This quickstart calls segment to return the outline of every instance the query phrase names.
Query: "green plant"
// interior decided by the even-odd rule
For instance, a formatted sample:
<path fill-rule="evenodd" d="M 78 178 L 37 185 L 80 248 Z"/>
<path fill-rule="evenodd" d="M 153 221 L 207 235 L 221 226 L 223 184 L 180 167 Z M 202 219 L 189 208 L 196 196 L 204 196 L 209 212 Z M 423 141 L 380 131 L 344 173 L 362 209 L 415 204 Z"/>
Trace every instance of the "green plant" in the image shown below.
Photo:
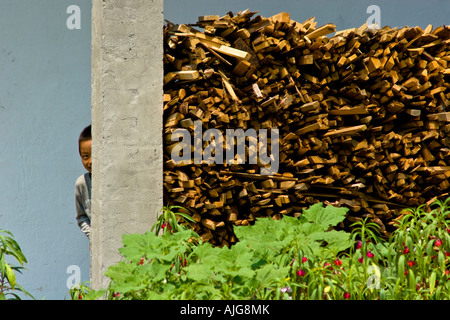
<path fill-rule="evenodd" d="M 186 210 L 182 207 L 178 206 L 165 206 L 160 210 L 161 214 L 158 217 L 156 223 L 152 226 L 151 231 L 154 231 L 157 236 L 162 229 L 164 233 L 173 233 L 185 230 L 187 225 L 191 222 L 196 222 L 188 214 L 180 212 L 174 212 L 175 209 Z"/>
<path fill-rule="evenodd" d="M 187 228 L 177 229 L 170 222 L 178 218 L 170 212 L 173 207 L 165 207 L 165 218 L 160 218 L 159 226 L 162 220 L 172 226 L 172 232 L 136 234 L 123 236 L 123 247 L 119 250 L 124 260 L 108 268 L 105 274 L 112 279 L 109 289 L 109 297 L 113 299 L 275 299 L 281 297 L 282 289 L 293 275 L 298 262 L 306 254 L 317 256 L 317 260 L 335 257 L 339 252 L 350 247 L 352 243 L 349 234 L 332 228 L 345 218 L 346 209 L 317 204 L 306 210 L 300 218 L 286 217 L 279 221 L 263 218 L 257 220 L 253 226 L 238 227 L 234 230 L 240 241 L 231 247 L 214 247 L 208 243 L 201 242 L 197 234 Z"/>
<path fill-rule="evenodd" d="M 83 300 L 87 294 L 89 294 L 91 291 L 90 287 L 86 284 L 88 284 L 88 281 L 87 281 L 77 285 L 75 285 L 71 287 L 68 293 L 70 297 L 70 300 Z"/>
<path fill-rule="evenodd" d="M 278 221 L 268 218 L 260 218 L 251 226 L 241 226 L 234 229 L 239 242 L 231 247 L 217 248 L 206 242 L 202 242 L 196 233 L 186 227 L 172 228 L 172 232 L 123 235 L 123 246 L 120 250 L 124 260 L 108 268 L 106 274 L 111 280 L 110 287 L 106 290 L 108 299 L 306 299 L 353 299 L 357 300 L 450 299 L 449 263 L 450 249 L 449 206 L 450 200 L 433 202 L 429 211 L 424 206 L 406 210 L 396 229 L 387 240 L 380 236 L 378 225 L 364 219 L 352 225 L 352 232 L 338 231 L 333 228 L 346 218 L 347 209 L 316 204 L 303 211 L 299 219 L 287 216 Z M 181 220 L 175 215 L 169 214 L 164 219 L 174 219 L 176 224 Z M 98 292 L 90 292 L 86 297 L 95 297 Z M 165 209 L 171 211 L 171 206 Z"/>
<path fill-rule="evenodd" d="M 20 296 L 16 293 L 21 292 L 32 298 L 34 297 L 29 293 L 20 285 L 16 281 L 16 272 L 21 273 L 24 268 L 23 265 L 28 262 L 19 245 L 14 239 L 12 233 L 4 230 L 0 230 L 0 300 L 4 300 L 9 298 L 20 300 Z M 19 265 L 11 264 L 7 262 L 7 255 L 18 261 Z"/>
<path fill-rule="evenodd" d="M 391 237 L 385 254 L 387 262 L 385 277 L 395 280 L 387 283 L 387 289 L 392 299 L 446 299 L 450 298 L 449 266 L 448 257 L 450 253 L 449 217 L 450 213 L 449 199 L 442 201 L 435 201 L 431 206 L 431 210 L 427 211 L 424 206 L 406 210 L 404 217 L 400 220 L 397 228 Z"/>

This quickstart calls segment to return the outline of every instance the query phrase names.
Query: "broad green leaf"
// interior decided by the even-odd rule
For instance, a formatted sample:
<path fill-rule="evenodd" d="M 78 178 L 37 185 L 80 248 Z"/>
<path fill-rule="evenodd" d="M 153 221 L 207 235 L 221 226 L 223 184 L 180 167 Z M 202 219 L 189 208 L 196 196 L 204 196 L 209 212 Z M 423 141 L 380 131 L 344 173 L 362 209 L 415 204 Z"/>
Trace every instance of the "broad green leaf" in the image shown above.
<path fill-rule="evenodd" d="M 138 268 L 143 268 L 143 270 L 147 276 L 151 279 L 152 282 L 156 282 L 164 280 L 167 271 L 170 269 L 171 265 L 169 264 L 163 264 L 155 262 L 153 263 L 147 264 Z"/>
<path fill-rule="evenodd" d="M 409 271 L 408 269 L 409 282 L 409 286 L 411 291 L 414 292 L 415 292 L 416 288 L 416 281 L 414 273 L 412 269 L 410 269 Z"/>
<path fill-rule="evenodd" d="M 209 259 L 213 261 L 216 260 L 216 256 L 217 249 L 210 244 L 212 243 L 206 242 L 198 246 L 194 247 L 194 248 L 190 256 L 197 261 L 197 260 L 201 261 Z"/>
<path fill-rule="evenodd" d="M 329 226 L 336 226 L 340 222 L 342 222 L 345 218 L 346 214 L 348 210 L 347 208 L 339 208 L 332 206 L 326 206 L 324 207 L 322 203 L 318 203 L 309 207 L 308 209 L 304 210 L 302 216 L 312 223 L 322 226 L 324 229 L 322 230 L 327 230 Z"/>
<path fill-rule="evenodd" d="M 429 279 L 429 285 L 430 295 L 432 295 L 435 289 L 436 277 L 436 273 L 437 272 L 433 271 Z"/>
<path fill-rule="evenodd" d="M 4 255 L 0 252 L 0 274 L 4 274 L 6 270 L 5 268 L 6 263 Z"/>
<path fill-rule="evenodd" d="M 426 254 L 429 256 L 433 256 L 434 252 L 433 248 L 434 242 L 436 240 L 429 240 L 426 249 Z"/>
<path fill-rule="evenodd" d="M 327 248 L 335 252 L 342 251 L 350 247 L 353 243 L 350 238 L 350 234 L 341 231 L 331 230 L 332 231 L 322 232 L 315 234 L 310 235 L 310 239 L 321 241 L 327 241 Z"/>
<path fill-rule="evenodd" d="M 405 259 L 404 255 L 400 255 L 399 260 L 398 258 L 398 263 L 397 267 L 398 277 L 400 278 L 404 277 L 405 267 Z"/>
<path fill-rule="evenodd" d="M 96 290 L 90 290 L 88 293 L 83 296 L 83 300 L 96 300 L 101 298 L 106 294 L 106 290 L 100 290 L 94 291 Z"/>
<path fill-rule="evenodd" d="M 136 267 L 136 266 L 129 263 L 123 262 L 125 261 L 121 261 L 117 263 L 117 264 L 109 266 L 105 272 L 105 275 L 110 278 L 114 281 L 121 281 L 126 277 L 133 273 L 133 272 Z"/>
<path fill-rule="evenodd" d="M 184 270 L 186 273 L 187 278 L 188 278 L 195 281 L 202 282 L 208 282 L 212 280 L 214 274 L 210 266 L 202 264 L 191 264 L 184 268 Z"/>
<path fill-rule="evenodd" d="M 5 264 L 6 276 L 7 277 L 9 284 L 10 284 L 12 289 L 15 289 L 16 282 L 15 284 L 16 279 L 15 274 L 13 270 L 8 263 Z"/>
<path fill-rule="evenodd" d="M 274 265 L 268 264 L 261 268 L 256 271 L 256 279 L 260 284 L 261 288 L 262 287 L 270 286 L 272 283 L 276 283 L 279 282 L 284 278 L 286 274 L 289 269 L 290 268 L 286 267 L 278 269 L 273 266 Z"/>
<path fill-rule="evenodd" d="M 151 232 L 148 232 L 144 234 L 124 234 L 122 237 L 123 247 L 118 250 L 124 257 L 126 259 L 130 261 L 138 261 L 144 256 L 146 252 L 149 248 L 156 247 L 161 244 L 161 239 Z"/>
<path fill-rule="evenodd" d="M 445 256 L 441 249 L 438 253 L 438 261 L 441 272 L 445 272 Z"/>

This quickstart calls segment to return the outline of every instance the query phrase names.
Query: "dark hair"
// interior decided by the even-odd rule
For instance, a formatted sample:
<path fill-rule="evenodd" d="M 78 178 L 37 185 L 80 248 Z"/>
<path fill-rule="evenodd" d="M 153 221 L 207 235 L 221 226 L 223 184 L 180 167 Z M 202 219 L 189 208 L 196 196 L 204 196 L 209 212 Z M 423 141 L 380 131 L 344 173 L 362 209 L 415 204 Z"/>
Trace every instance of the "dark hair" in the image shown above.
<path fill-rule="evenodd" d="M 91 127 L 91 125 L 90 125 L 85 128 L 84 128 L 79 137 L 78 144 L 79 148 L 79 152 L 81 156 L 80 146 L 80 143 L 84 141 L 91 140 L 92 140 Z"/>

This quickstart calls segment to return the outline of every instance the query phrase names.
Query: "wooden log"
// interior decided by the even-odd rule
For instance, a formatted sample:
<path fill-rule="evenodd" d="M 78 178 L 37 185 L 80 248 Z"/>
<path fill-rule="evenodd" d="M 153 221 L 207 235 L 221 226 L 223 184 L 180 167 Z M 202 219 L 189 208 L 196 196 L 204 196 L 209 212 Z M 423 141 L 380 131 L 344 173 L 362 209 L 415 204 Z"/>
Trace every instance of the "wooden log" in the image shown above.
<path fill-rule="evenodd" d="M 450 27 L 443 26 L 433 29 L 410 28 L 370 30 L 363 26 L 342 31 L 330 36 L 335 27 L 331 23 L 318 28 L 314 17 L 300 23 L 293 21 L 286 12 L 267 18 L 259 16 L 252 18 L 253 12 L 246 10 L 233 15 L 200 17 L 197 25 L 203 28 L 202 33 L 189 25 L 169 25 L 165 31 L 164 141 L 164 181 L 165 201 L 170 204 L 178 204 L 189 210 L 196 223 L 193 227 L 205 240 L 217 245 L 231 245 L 237 241 L 233 233 L 233 225 L 250 225 L 259 217 L 282 219 L 284 215 L 300 216 L 303 208 L 320 201 L 330 205 L 348 207 L 350 214 L 346 223 L 367 217 L 387 233 L 392 226 L 391 222 L 405 207 L 426 204 L 433 199 L 443 199 L 450 188 L 450 170 L 447 165 L 450 158 L 450 88 L 446 81 L 450 68 Z M 269 176 L 258 174 L 263 162 L 249 164 L 247 160 L 250 153 L 261 151 L 259 137 L 245 137 L 246 162 L 240 164 L 214 163 L 187 161 L 181 164 L 171 159 L 171 153 L 179 143 L 171 140 L 176 129 L 183 129 L 190 135 L 191 143 L 198 142 L 204 156 L 207 147 L 215 145 L 216 141 L 205 141 L 194 129 L 195 121 L 201 121 L 203 131 L 215 129 L 224 134 L 227 129 L 279 130 L 278 172 Z"/>

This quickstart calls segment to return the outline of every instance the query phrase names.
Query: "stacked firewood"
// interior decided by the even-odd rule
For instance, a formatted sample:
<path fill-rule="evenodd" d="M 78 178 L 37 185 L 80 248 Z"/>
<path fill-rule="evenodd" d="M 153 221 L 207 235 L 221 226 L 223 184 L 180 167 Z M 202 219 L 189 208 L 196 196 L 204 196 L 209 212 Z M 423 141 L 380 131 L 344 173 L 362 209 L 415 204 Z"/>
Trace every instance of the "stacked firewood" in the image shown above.
<path fill-rule="evenodd" d="M 167 204 L 184 207 L 197 223 L 194 228 L 204 239 L 218 245 L 229 245 L 236 241 L 231 226 L 251 224 L 258 216 L 279 219 L 284 215 L 299 216 L 303 209 L 318 201 L 350 208 L 343 228 L 364 217 L 378 224 L 384 233 L 388 234 L 395 218 L 399 216 L 404 208 L 428 204 L 435 199 L 445 199 L 450 189 L 450 27 L 413 27 L 372 29 L 365 26 L 336 32 L 332 23 L 318 27 L 313 17 L 301 23 L 292 20 L 287 12 L 266 18 L 247 10 L 235 14 L 230 12 L 224 16 L 201 16 L 194 25 L 178 25 L 168 22 L 164 32 L 165 49 L 164 106 L 164 185 Z M 226 129 L 278 129 L 280 140 L 268 142 L 279 144 L 277 173 L 261 174 L 262 163 L 250 163 L 248 158 L 240 163 L 214 163 L 206 159 L 177 162 L 172 155 L 181 141 L 174 138 L 176 129 L 186 129 L 195 145 L 195 124 L 201 124 L 202 130 L 217 129 L 225 135 Z M 204 139 L 199 142 L 203 150 L 218 141 Z M 251 140 L 246 139 L 246 155 L 251 154 Z"/>

